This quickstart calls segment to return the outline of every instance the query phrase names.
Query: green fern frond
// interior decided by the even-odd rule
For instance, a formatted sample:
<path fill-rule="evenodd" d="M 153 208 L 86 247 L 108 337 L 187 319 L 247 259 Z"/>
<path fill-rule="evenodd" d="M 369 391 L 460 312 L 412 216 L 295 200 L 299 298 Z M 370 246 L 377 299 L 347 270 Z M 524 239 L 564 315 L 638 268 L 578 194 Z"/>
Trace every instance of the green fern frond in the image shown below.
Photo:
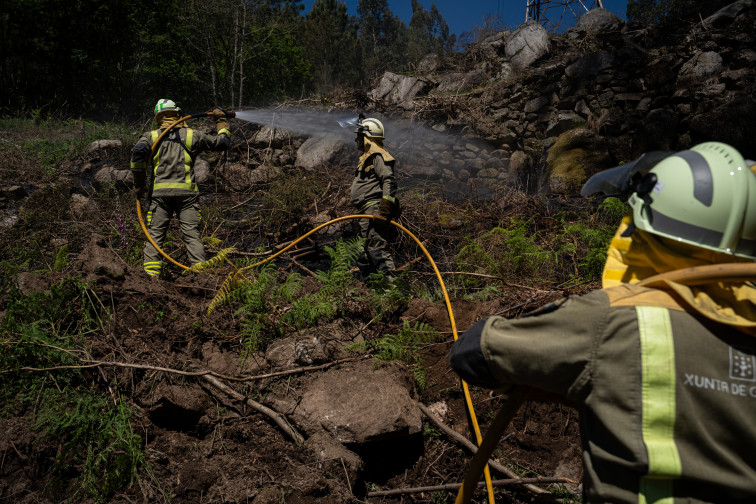
<path fill-rule="evenodd" d="M 234 273 L 228 275 L 228 276 L 224 282 L 221 286 L 218 292 L 211 301 L 207 309 L 207 315 L 211 314 L 219 305 L 226 301 L 228 295 L 237 281 Z"/>
<path fill-rule="evenodd" d="M 68 265 L 69 261 L 69 249 L 67 244 L 61 247 L 57 252 L 54 264 L 53 271 L 56 272 L 61 272 L 65 270 Z"/>
<path fill-rule="evenodd" d="M 237 250 L 233 247 L 229 247 L 221 250 L 218 254 L 209 260 L 192 265 L 187 271 L 196 272 L 202 271 L 208 269 L 217 267 L 221 264 L 226 261 L 228 255 Z"/>

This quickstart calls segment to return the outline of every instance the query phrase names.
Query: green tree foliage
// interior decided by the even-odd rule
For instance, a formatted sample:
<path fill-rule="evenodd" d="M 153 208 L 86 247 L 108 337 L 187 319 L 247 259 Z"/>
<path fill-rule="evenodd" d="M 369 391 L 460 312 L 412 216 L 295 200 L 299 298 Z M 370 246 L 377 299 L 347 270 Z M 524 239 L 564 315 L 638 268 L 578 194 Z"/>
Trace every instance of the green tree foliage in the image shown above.
<path fill-rule="evenodd" d="M 435 4 L 431 4 L 430 12 L 425 10 L 418 0 L 412 0 L 412 9 L 413 13 L 409 26 L 407 57 L 410 63 L 416 64 L 429 54 L 436 54 L 441 55 L 450 52 L 456 40 L 455 36 L 449 33 L 449 27 Z"/>
<path fill-rule="evenodd" d="M 22 113 L 39 118 L 79 116 L 104 121 L 145 118 L 158 98 L 175 99 L 188 112 L 202 111 L 215 106 L 245 106 L 326 89 L 335 85 L 356 85 L 387 70 L 405 71 L 429 53 L 449 50 L 455 41 L 435 4 L 427 12 L 417 0 L 413 1 L 413 17 L 409 27 L 390 11 L 387 0 L 358 0 L 358 17 L 349 16 L 344 0 L 316 0 L 310 13 L 305 17 L 303 0 L 184 0 L 146 0 L 136 3 L 119 0 L 6 0 L 0 3 L 0 113 Z"/>
<path fill-rule="evenodd" d="M 359 0 L 357 10 L 360 18 L 359 33 L 359 40 L 362 52 L 363 67 L 368 78 L 378 75 L 389 68 L 400 70 L 405 69 L 407 61 L 408 29 L 404 23 L 389 10 L 387 0 Z"/>
<path fill-rule="evenodd" d="M 358 83 L 361 76 L 361 53 L 357 38 L 358 24 L 356 19 L 348 15 L 345 2 L 339 0 L 315 0 L 311 12 L 307 15 L 304 25 L 302 39 L 304 43 L 305 55 L 311 66 L 314 89 L 323 90 L 339 84 L 352 85 Z"/>

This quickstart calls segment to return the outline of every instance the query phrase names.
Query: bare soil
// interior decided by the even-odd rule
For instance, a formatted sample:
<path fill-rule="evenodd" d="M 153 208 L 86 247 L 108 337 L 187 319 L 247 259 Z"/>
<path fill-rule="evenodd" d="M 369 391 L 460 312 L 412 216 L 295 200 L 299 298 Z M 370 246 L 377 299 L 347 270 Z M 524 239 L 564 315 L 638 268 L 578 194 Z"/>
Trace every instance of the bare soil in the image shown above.
<path fill-rule="evenodd" d="M 230 503 L 451 502 L 455 492 L 430 491 L 375 497 L 370 492 L 442 485 L 462 480 L 471 454 L 439 430 L 427 429 L 424 435 L 361 452 L 366 469 L 355 479 L 341 462 L 323 460 L 309 448 L 294 443 L 268 418 L 217 391 L 200 379 L 162 372 L 158 369 L 209 369 L 230 375 L 268 371 L 255 369 L 254 358 L 240 366 L 238 330 L 229 310 L 216 310 L 209 316 L 204 312 L 225 277 L 221 274 L 183 275 L 173 281 L 153 280 L 121 260 L 102 238 L 95 237 L 82 253 L 73 270 L 93 285 L 100 298 L 113 309 L 109 333 L 91 341 L 91 358 L 102 362 L 140 364 L 135 368 L 106 365 L 91 370 L 91 378 L 103 388 L 116 381 L 135 409 L 134 430 L 142 437 L 151 474 L 144 474 L 114 502 Z M 541 476 L 580 479 L 579 422 L 575 411 L 567 405 L 530 401 L 523 406 L 497 449 L 497 460 L 524 477 Z M 49 474 L 59 441 L 42 436 L 30 426 L 30 410 L 0 421 L 1 468 L 0 493 L 4 502 L 49 502 Z M 447 409 L 442 421 L 461 435 L 472 437 L 460 381 L 448 366 L 447 357 L 452 338 L 448 313 L 444 304 L 414 298 L 397 319 L 395 327 L 376 328 L 370 337 L 399 328 L 403 320 L 426 323 L 449 335 L 445 343 L 429 345 L 421 352 L 427 371 L 427 387 L 418 397 L 426 406 L 441 402 Z M 528 300 L 528 292 L 479 303 L 456 298 L 452 303 L 457 327 L 462 330 L 492 313 L 504 313 Z M 265 395 L 281 386 L 301 388 L 319 375 L 318 371 L 231 385 L 240 392 L 265 404 Z M 472 397 L 483 433 L 506 396 L 472 387 Z M 554 496 L 537 495 L 520 486 L 496 488 L 497 502 L 550 502 Z M 55 277 L 26 274 L 22 280 L 27 291 L 45 290 Z M 577 485 L 562 485 L 564 495 L 580 491 Z M 483 490 L 476 501 L 485 502 Z"/>

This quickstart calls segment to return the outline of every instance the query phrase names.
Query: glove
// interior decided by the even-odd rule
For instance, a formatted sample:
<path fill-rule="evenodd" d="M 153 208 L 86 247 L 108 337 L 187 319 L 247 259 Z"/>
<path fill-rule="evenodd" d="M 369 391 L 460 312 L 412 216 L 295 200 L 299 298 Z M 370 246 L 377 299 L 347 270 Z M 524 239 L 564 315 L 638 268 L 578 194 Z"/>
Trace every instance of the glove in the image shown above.
<path fill-rule="evenodd" d="M 138 171 L 133 171 L 134 181 L 134 191 L 138 199 L 140 199 L 146 196 L 147 192 L 146 183 L 146 175 L 145 171 L 140 170 Z"/>
<path fill-rule="evenodd" d="M 453 370 L 464 380 L 472 385 L 495 389 L 502 385 L 496 378 L 490 370 L 486 357 L 481 348 L 481 340 L 487 319 L 483 318 L 475 324 L 453 343 L 449 353 L 449 363 Z"/>
<path fill-rule="evenodd" d="M 217 131 L 221 131 L 223 129 L 230 129 L 230 123 L 229 123 L 225 112 L 219 108 L 216 108 L 212 110 L 210 114 L 215 117 Z"/>
<path fill-rule="evenodd" d="M 389 225 L 394 204 L 389 200 L 383 197 L 380 202 L 378 212 L 374 214 L 374 221 L 377 226 L 385 227 Z"/>
<path fill-rule="evenodd" d="M 379 214 L 387 221 L 391 220 L 393 214 L 394 206 L 394 202 L 386 198 L 382 198 L 380 202 L 379 209 Z"/>

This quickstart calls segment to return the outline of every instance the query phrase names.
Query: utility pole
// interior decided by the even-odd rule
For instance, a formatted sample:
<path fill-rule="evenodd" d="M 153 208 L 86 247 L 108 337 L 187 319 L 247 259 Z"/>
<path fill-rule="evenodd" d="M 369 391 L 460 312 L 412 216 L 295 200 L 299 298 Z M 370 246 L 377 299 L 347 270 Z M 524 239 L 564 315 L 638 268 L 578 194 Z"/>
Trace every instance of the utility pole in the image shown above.
<path fill-rule="evenodd" d="M 572 25 L 582 14 L 594 8 L 603 8 L 603 0 L 526 0 L 526 12 L 525 21 L 537 21 L 550 31 L 557 32 L 563 23 Z"/>

